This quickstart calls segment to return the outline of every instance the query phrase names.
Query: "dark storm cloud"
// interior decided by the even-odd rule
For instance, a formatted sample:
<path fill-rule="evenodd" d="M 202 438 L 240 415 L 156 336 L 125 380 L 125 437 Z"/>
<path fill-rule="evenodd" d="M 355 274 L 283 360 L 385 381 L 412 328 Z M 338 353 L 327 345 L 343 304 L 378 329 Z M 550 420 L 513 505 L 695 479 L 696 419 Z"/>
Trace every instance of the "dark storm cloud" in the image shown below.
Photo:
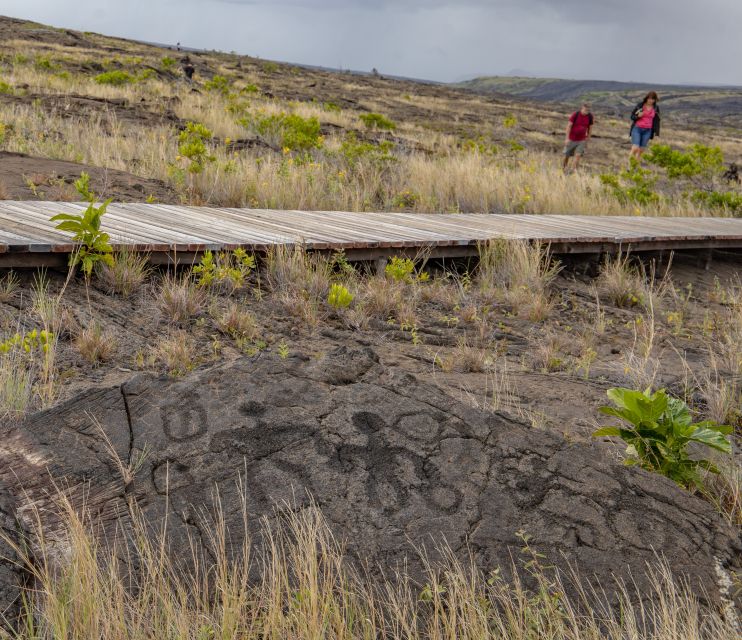
<path fill-rule="evenodd" d="M 0 0 L 0 12 L 55 24 L 159 42 L 180 41 L 191 46 L 235 51 L 268 58 L 363 70 L 375 67 L 385 73 L 444 80 L 521 70 L 534 75 L 631 80 L 655 82 L 697 82 L 742 84 L 742 47 L 738 33 L 742 18 L 742 0 L 706 0 L 702 3 L 679 0 L 355 0 L 129 0 L 125 3 L 111 0 Z"/>

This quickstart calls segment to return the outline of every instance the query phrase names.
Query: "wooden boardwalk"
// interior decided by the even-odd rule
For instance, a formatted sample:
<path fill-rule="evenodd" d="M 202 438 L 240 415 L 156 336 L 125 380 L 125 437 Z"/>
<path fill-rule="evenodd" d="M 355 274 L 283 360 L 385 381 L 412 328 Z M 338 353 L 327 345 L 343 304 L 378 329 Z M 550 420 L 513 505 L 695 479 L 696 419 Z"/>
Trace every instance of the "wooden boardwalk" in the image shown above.
<path fill-rule="evenodd" d="M 601 253 L 623 251 L 723 249 L 742 252 L 742 219 L 724 218 L 667 218 L 552 215 L 361 213 L 195 207 L 149 204 L 110 204 L 102 226 L 111 236 L 113 244 L 133 251 L 150 253 L 153 262 L 168 262 L 177 254 L 187 259 L 202 251 L 242 247 L 252 251 L 263 251 L 275 244 L 304 244 L 308 249 L 322 251 L 345 249 L 349 259 L 365 260 L 412 252 L 427 246 L 433 256 L 453 257 L 475 255 L 478 243 L 493 238 L 522 239 L 550 244 L 553 253 Z M 62 263 L 74 247 L 67 233 L 56 231 L 49 219 L 57 213 L 82 211 L 84 205 L 71 203 L 24 201 L 0 201 L 0 267 L 37 266 Z"/>

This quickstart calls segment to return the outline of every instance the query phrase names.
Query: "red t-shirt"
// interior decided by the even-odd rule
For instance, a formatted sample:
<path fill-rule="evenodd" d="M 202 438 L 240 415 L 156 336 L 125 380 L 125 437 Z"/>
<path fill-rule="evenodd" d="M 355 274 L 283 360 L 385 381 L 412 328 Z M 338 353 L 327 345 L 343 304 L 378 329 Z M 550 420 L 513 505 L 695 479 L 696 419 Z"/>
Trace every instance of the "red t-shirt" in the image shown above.
<path fill-rule="evenodd" d="M 579 111 L 572 114 L 569 119 L 572 124 L 569 134 L 569 139 L 572 141 L 583 141 L 587 139 L 587 134 L 590 127 L 593 123 L 593 118 L 592 114 L 583 114 Z"/>
<path fill-rule="evenodd" d="M 655 109 L 651 107 L 645 105 L 642 110 L 642 116 L 636 120 L 635 125 L 637 127 L 645 129 L 653 129 L 653 122 L 655 115 Z"/>

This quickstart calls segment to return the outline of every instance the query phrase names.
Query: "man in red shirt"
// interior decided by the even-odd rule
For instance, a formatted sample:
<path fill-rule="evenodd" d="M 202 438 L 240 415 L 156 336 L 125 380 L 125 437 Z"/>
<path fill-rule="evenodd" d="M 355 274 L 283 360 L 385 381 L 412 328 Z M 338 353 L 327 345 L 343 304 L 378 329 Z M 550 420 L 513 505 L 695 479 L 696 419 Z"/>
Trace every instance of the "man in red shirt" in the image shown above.
<path fill-rule="evenodd" d="M 564 153 L 563 169 L 567 171 L 570 158 L 574 157 L 573 169 L 577 170 L 581 158 L 584 154 L 586 147 L 591 135 L 591 131 L 594 121 L 588 103 L 583 103 L 579 111 L 573 113 L 570 117 L 566 133 Z"/>

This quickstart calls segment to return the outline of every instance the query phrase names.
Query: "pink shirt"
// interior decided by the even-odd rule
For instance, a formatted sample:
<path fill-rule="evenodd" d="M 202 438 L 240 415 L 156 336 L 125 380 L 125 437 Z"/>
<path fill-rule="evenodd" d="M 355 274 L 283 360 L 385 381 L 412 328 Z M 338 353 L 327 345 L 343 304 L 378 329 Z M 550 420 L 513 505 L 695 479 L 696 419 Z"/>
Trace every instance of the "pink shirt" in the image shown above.
<path fill-rule="evenodd" d="M 649 107 L 645 105 L 643 108 L 641 117 L 635 121 L 635 126 L 644 129 L 653 129 L 653 122 L 655 115 L 655 110 L 653 107 Z"/>

